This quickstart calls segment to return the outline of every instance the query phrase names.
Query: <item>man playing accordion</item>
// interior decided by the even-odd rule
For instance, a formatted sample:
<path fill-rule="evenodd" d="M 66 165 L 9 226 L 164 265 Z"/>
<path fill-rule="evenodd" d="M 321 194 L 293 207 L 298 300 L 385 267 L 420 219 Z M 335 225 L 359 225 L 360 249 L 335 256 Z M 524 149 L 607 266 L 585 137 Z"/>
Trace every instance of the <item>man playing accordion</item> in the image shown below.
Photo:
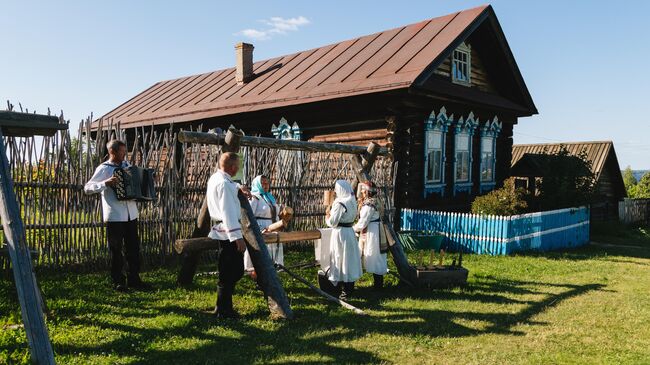
<path fill-rule="evenodd" d="M 126 291 L 128 287 L 136 289 L 147 289 L 151 287 L 142 281 L 139 276 L 140 268 L 140 242 L 137 229 L 138 225 L 138 210 L 135 200 L 118 200 L 114 188 L 118 183 L 118 179 L 113 176 L 116 169 L 130 166 L 125 160 L 126 152 L 126 144 L 119 140 L 111 140 L 106 145 L 109 155 L 109 159 L 98 166 L 93 176 L 85 185 L 84 190 L 86 194 L 101 194 L 102 202 L 103 219 L 106 224 L 106 234 L 111 257 L 111 276 L 114 289 L 118 291 Z M 126 261 L 128 265 L 127 276 L 123 272 L 124 260 L 123 247 L 126 254 Z"/>

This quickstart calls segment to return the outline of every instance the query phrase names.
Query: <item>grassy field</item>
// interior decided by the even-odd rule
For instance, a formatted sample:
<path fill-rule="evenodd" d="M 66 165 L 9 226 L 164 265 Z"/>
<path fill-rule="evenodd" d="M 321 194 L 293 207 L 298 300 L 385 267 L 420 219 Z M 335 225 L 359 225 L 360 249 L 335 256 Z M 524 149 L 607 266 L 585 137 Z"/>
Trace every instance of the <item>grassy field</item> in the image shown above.
<path fill-rule="evenodd" d="M 229 363 L 299 363 L 501 364 L 560 363 L 607 364 L 617 363 L 640 364 L 650 363 L 650 234 L 648 229 L 627 229 L 612 224 L 595 226 L 594 240 L 600 244 L 568 252 L 496 257 L 467 255 L 464 264 L 470 271 L 469 286 L 463 289 L 441 290 L 412 290 L 398 286 L 392 277 L 382 293 L 370 292 L 371 278 L 364 277 L 352 303 L 368 312 L 368 316 L 362 317 L 328 303 L 282 273 L 296 316 L 294 321 L 276 322 L 267 319 L 268 312 L 262 297 L 248 278 L 240 281 L 235 304 L 245 317 L 241 322 L 221 322 L 203 312 L 214 305 L 216 286 L 215 276 L 201 276 L 190 290 L 175 288 L 175 269 L 161 269 L 145 273 L 145 278 L 157 286 L 155 292 L 116 294 L 109 289 L 106 273 L 90 274 L 38 273 L 49 308 L 48 324 L 58 364 L 206 364 Z M 22 328 L 14 289 L 6 279 L 0 282 L 0 363 L 28 362 L 28 352 Z M 291 253 L 286 261 L 295 262 L 309 259 L 311 254 Z M 315 270 L 302 270 L 303 275 L 315 280 Z"/>

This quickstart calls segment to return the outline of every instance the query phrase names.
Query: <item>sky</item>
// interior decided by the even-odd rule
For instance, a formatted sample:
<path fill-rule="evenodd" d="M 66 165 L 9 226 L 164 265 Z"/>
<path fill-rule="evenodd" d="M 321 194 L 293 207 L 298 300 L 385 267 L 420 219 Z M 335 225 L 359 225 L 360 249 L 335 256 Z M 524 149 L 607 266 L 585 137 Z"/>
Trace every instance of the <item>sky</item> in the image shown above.
<path fill-rule="evenodd" d="M 158 81 L 226 68 L 234 65 L 234 44 L 242 40 L 255 44 L 254 59 L 263 59 L 312 48 L 408 24 L 485 4 L 485 1 L 460 0 L 390 1 L 206 1 L 73 1 L 1 0 L 0 5 L 0 109 L 5 109 L 6 100 L 38 112 L 63 110 L 75 131 L 79 121 L 94 113 L 95 117 L 102 115 Z M 520 119 L 515 129 L 515 143 L 546 143 L 568 141 L 613 140 L 621 168 L 650 169 L 650 117 L 647 106 L 650 101 L 650 23 L 646 18 L 650 10 L 650 1 L 559 1 L 495 0 L 490 3 L 494 8 L 516 60 L 539 112 L 536 116 Z"/>

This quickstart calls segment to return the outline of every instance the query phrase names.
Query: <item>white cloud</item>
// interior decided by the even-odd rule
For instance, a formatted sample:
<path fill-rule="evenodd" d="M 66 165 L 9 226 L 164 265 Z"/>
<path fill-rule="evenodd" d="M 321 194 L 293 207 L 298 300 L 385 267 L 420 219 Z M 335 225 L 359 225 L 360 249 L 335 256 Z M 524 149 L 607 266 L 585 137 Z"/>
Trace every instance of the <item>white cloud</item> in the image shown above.
<path fill-rule="evenodd" d="M 242 35 L 245 37 L 256 40 L 265 40 L 270 39 L 270 37 L 268 33 L 268 31 L 262 31 L 254 29 L 245 29 L 235 34 L 238 35 Z"/>
<path fill-rule="evenodd" d="M 266 40 L 271 39 L 272 36 L 276 34 L 285 34 L 296 31 L 302 26 L 310 24 L 310 20 L 303 16 L 291 18 L 273 17 L 260 21 L 270 27 L 265 29 L 246 29 L 234 34 L 239 35 L 255 40 Z"/>

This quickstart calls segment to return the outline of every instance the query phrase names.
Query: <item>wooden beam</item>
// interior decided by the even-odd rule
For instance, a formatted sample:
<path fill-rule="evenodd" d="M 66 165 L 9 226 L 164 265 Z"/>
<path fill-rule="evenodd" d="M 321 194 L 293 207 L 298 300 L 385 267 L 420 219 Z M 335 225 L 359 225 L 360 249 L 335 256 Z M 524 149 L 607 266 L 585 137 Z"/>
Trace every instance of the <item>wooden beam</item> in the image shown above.
<path fill-rule="evenodd" d="M 316 230 L 309 231 L 281 232 L 271 232 L 263 234 L 263 238 L 266 244 L 298 242 L 302 241 L 319 239 L 321 235 L 320 231 Z M 217 249 L 219 246 L 219 241 L 208 237 L 197 237 L 199 238 L 179 239 L 174 243 L 174 249 L 179 255 L 187 252 L 192 252 L 201 251 L 209 249 Z"/>
<path fill-rule="evenodd" d="M 285 292 L 267 248 L 260 229 L 248 200 L 240 190 L 237 195 L 242 209 L 241 220 L 241 224 L 243 236 L 246 243 L 248 252 L 257 275 L 257 282 L 263 291 L 265 295 L 272 319 L 292 319 L 293 315 L 288 298 Z"/>
<path fill-rule="evenodd" d="M 37 135 L 52 136 L 59 130 L 67 130 L 69 125 L 60 122 L 58 117 L 46 115 L 8 111 L 0 111 L 0 126 L 4 136 L 24 137 Z"/>
<path fill-rule="evenodd" d="M 263 137 L 241 136 L 241 146 L 249 146 L 280 149 L 287 150 L 295 150 L 313 152 L 325 152 L 355 154 L 362 154 L 366 153 L 366 148 L 358 146 L 340 144 L 311 142 L 294 140 L 285 140 Z M 214 133 L 197 132 L 187 131 L 180 131 L 178 137 L 179 141 L 186 143 L 195 143 L 219 145 L 224 143 L 226 136 Z M 377 153 L 382 156 L 388 154 L 388 149 L 380 147 Z"/>
<path fill-rule="evenodd" d="M 10 170 L 5 148 L 2 131 L 0 131 L 0 215 L 13 268 L 14 276 L 25 330 L 30 348 L 32 361 L 41 364 L 54 364 L 54 356 L 43 314 L 42 302 L 32 265 L 29 249 L 27 245 L 24 227 L 20 214 L 20 210 L 14 193 Z"/>

